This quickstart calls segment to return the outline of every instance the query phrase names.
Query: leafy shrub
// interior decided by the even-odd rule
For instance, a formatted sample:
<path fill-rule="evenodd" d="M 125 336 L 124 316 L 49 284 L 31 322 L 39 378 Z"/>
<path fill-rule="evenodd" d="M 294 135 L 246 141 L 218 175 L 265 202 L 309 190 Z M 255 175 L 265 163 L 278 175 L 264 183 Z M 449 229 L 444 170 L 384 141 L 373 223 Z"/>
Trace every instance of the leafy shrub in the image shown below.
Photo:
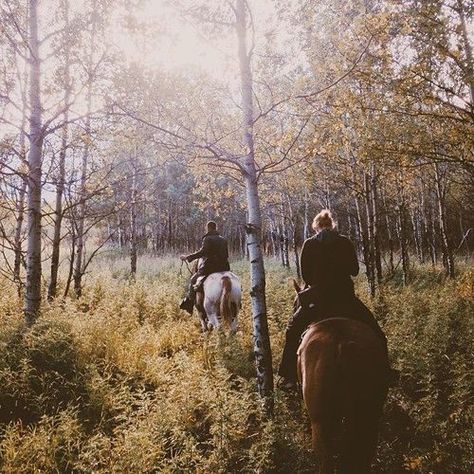
<path fill-rule="evenodd" d="M 190 317 L 176 309 L 185 282 L 174 262 L 150 260 L 134 284 L 125 277 L 125 264 L 116 258 L 112 263 L 103 262 L 95 277 L 88 277 L 83 297 L 45 305 L 42 316 L 30 331 L 25 327 L 15 290 L 2 280 L 0 284 L 8 298 L 0 297 L 0 469 L 6 472 L 216 472 L 304 473 L 315 471 L 309 423 L 300 400 L 290 400 L 276 389 L 275 416 L 269 421 L 262 417 L 261 402 L 256 395 L 251 314 L 248 298 L 244 296 L 238 335 L 229 338 L 218 332 L 203 336 L 196 316 Z M 375 467 L 378 472 L 469 472 L 473 470 L 472 401 L 474 278 L 467 268 L 455 281 L 444 281 L 437 272 L 416 269 L 414 283 L 404 289 L 394 280 L 386 284 L 377 300 L 369 303 L 362 277 L 356 283 L 358 293 L 374 308 L 388 336 L 392 363 L 402 371 L 401 385 L 391 391 L 385 409 Z M 286 323 L 291 311 L 294 293 L 289 282 L 292 273 L 275 263 L 267 266 L 267 301 L 274 367 L 279 363 Z M 244 295 L 248 295 L 249 281 L 246 261 L 233 266 L 242 278 Z"/>

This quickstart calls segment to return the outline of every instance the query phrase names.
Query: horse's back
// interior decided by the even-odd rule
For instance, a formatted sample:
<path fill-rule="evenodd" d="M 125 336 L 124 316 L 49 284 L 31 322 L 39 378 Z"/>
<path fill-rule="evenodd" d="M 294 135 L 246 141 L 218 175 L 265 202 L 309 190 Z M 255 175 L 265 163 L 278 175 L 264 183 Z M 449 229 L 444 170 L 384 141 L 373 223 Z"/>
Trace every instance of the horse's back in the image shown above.
<path fill-rule="evenodd" d="M 383 343 L 370 327 L 362 322 L 341 318 L 333 318 L 311 325 L 303 338 L 298 351 L 299 356 L 298 363 L 299 374 L 302 385 L 304 400 L 312 420 L 334 415 L 344 416 L 351 410 L 374 410 L 381 407 L 385 399 L 387 389 L 385 380 L 386 356 Z"/>

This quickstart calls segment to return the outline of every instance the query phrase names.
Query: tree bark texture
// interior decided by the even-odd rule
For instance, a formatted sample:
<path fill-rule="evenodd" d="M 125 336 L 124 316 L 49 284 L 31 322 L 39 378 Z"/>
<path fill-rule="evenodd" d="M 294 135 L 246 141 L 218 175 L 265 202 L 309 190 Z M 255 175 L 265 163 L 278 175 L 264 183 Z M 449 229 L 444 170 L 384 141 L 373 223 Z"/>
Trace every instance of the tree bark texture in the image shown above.
<path fill-rule="evenodd" d="M 28 168 L 27 189 L 28 195 L 27 206 L 28 219 L 27 260 L 27 270 L 24 312 L 27 324 L 32 325 L 38 317 L 41 303 L 41 216 L 41 205 L 42 191 L 41 187 L 42 169 L 42 153 L 44 134 L 42 127 L 42 111 L 40 81 L 41 75 L 41 60 L 39 54 L 38 21 L 38 0 L 29 0 L 29 29 L 30 69 L 29 102 L 30 107 L 29 132 L 30 149 L 28 155 Z"/>
<path fill-rule="evenodd" d="M 254 151 L 253 122 L 253 102 L 252 77 L 250 63 L 250 54 L 247 47 L 247 25 L 246 4 L 245 0 L 236 0 L 235 8 L 238 43 L 238 51 L 241 81 L 242 103 L 243 114 L 242 118 L 243 140 L 246 150 L 246 154 L 243 160 L 243 172 L 247 199 L 248 221 L 246 226 L 247 240 L 250 261 L 251 289 L 250 293 L 251 299 L 253 323 L 254 349 L 259 394 L 264 398 L 266 411 L 270 414 L 273 410 L 273 382 L 272 359 L 267 319 L 265 292 L 265 274 L 263 256 L 261 245 L 261 233 L 262 223 Z"/>

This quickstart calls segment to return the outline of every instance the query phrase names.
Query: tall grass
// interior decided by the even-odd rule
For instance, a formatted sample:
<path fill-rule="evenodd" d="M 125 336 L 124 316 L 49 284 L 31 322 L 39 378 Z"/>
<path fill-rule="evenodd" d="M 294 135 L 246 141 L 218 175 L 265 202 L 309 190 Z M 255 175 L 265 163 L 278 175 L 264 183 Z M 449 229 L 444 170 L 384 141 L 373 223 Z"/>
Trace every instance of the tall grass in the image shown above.
<path fill-rule="evenodd" d="M 252 327 L 248 296 L 244 298 L 239 333 L 232 339 L 218 333 L 202 336 L 196 316 L 191 317 L 177 308 L 186 278 L 174 259 L 146 260 L 134 284 L 128 280 L 126 260 L 101 259 L 87 277 L 83 299 L 46 304 L 40 320 L 30 331 L 25 327 L 15 290 L 7 281 L 0 281 L 0 467 L 3 472 L 203 472 L 303 472 L 314 470 L 308 421 L 300 402 L 276 391 L 275 418 L 264 420 L 254 381 Z M 402 370 L 401 385 L 390 393 L 382 423 L 380 445 L 375 465 L 378 472 L 469 472 L 473 471 L 472 398 L 474 274 L 466 269 L 456 281 L 447 282 L 420 268 L 413 286 L 405 288 L 387 284 L 373 305 L 388 336 L 393 364 Z M 267 262 L 267 292 L 269 323 L 275 368 L 281 355 L 286 322 L 291 310 L 293 295 L 288 280 L 292 275 L 276 263 Z M 245 296 L 249 289 L 247 262 L 237 262 L 232 267 L 242 278 Z M 365 285 L 361 278 L 357 283 L 359 293 L 366 299 Z"/>

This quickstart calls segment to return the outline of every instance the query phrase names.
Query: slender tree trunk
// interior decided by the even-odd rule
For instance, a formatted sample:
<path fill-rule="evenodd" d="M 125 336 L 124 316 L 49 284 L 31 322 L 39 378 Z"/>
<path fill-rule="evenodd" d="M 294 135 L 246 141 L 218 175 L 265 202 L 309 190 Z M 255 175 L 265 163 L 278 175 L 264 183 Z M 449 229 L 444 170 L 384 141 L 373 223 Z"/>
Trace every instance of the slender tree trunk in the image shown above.
<path fill-rule="evenodd" d="M 14 258 L 13 279 L 18 288 L 18 294 L 21 295 L 22 282 L 21 279 L 22 251 L 22 237 L 25 208 L 25 202 L 27 187 L 27 179 L 22 176 L 22 180 L 19 192 L 19 196 L 17 206 L 17 216 L 14 239 Z"/>
<path fill-rule="evenodd" d="M 76 223 L 76 249 L 73 278 L 74 282 L 74 291 L 77 298 L 81 297 L 82 291 L 82 283 L 84 258 L 85 240 L 84 227 L 85 229 L 86 203 L 86 189 L 87 171 L 90 149 L 89 144 L 91 127 L 90 120 L 90 93 L 88 93 L 88 111 L 85 126 L 85 131 L 86 139 L 82 159 L 79 203 L 77 207 L 78 209 L 78 215 Z"/>
<path fill-rule="evenodd" d="M 382 270 L 382 264 L 380 244 L 380 238 L 379 234 L 380 230 L 380 215 L 378 191 L 378 178 L 376 166 L 373 162 L 371 165 L 371 194 L 373 222 L 373 249 L 374 267 L 376 271 L 377 283 L 381 284 L 383 275 Z"/>
<path fill-rule="evenodd" d="M 418 210 L 416 207 L 411 214 L 411 218 L 413 234 L 413 238 L 415 245 L 416 253 L 418 258 L 421 263 L 422 261 L 422 252 L 420 236 L 420 229 L 418 217 Z"/>
<path fill-rule="evenodd" d="M 430 251 L 432 263 L 433 266 L 436 266 L 438 262 L 437 241 L 436 236 L 437 236 L 435 219 L 434 216 L 434 211 L 435 210 L 431 209 L 430 216 Z"/>
<path fill-rule="evenodd" d="M 404 285 L 408 284 L 410 276 L 410 267 L 408 247 L 408 243 L 406 225 L 406 209 L 405 196 L 402 188 L 402 184 L 400 184 L 398 191 L 399 196 L 398 217 L 399 235 L 401 255 L 402 262 L 403 280 Z M 402 177 L 399 183 L 403 183 Z"/>
<path fill-rule="evenodd" d="M 376 290 L 376 269 L 375 262 L 374 239 L 374 220 L 373 209 L 371 199 L 371 181 L 368 173 L 364 173 L 364 194 L 366 210 L 367 226 L 367 260 L 366 264 L 371 296 L 375 298 Z"/>
<path fill-rule="evenodd" d="M 384 209 L 385 223 L 388 241 L 389 259 L 389 270 L 392 275 L 394 271 L 394 254 L 393 235 L 391 226 L 389 210 L 385 191 L 382 194 L 382 198 Z"/>
<path fill-rule="evenodd" d="M 420 258 L 422 263 L 424 263 L 426 259 L 426 253 L 427 248 L 426 239 L 426 217 L 424 209 L 425 209 L 424 198 L 424 192 L 422 184 L 420 187 L 421 190 L 419 195 L 418 214 L 418 230 L 420 245 Z"/>
<path fill-rule="evenodd" d="M 309 238 L 311 234 L 310 226 L 309 221 L 309 206 L 308 204 L 309 198 L 307 189 L 305 189 L 304 196 L 304 222 L 303 239 L 305 240 Z"/>
<path fill-rule="evenodd" d="M 64 117 L 64 126 L 62 132 L 61 148 L 59 156 L 58 173 L 56 188 L 54 231 L 52 243 L 51 270 L 50 282 L 48 290 L 48 299 L 51 300 L 56 297 L 60 255 L 61 233 L 63 214 L 62 204 L 64 191 L 65 173 L 65 164 L 67 148 L 68 132 L 68 118 L 69 114 L 68 107 L 71 90 L 70 86 L 69 43 L 67 40 L 65 44 L 64 84 L 64 102 L 65 106 Z M 64 8 L 65 28 L 68 32 L 69 24 L 69 0 L 64 0 Z"/>
<path fill-rule="evenodd" d="M 254 344 L 254 350 L 257 374 L 257 384 L 260 395 L 264 397 L 266 412 L 270 415 L 273 411 L 273 381 L 272 358 L 267 319 L 265 292 L 265 273 L 261 242 L 261 234 L 262 222 L 254 153 L 253 118 L 253 86 L 250 62 L 250 53 L 247 48 L 247 25 L 246 4 L 245 0 L 236 0 L 235 7 L 239 62 L 241 77 L 242 101 L 243 114 L 242 118 L 243 140 L 247 151 L 243 161 L 243 174 L 246 190 L 248 214 L 248 224 L 246 225 L 247 239 L 250 261 L 251 287 L 250 291 L 252 308 Z"/>
<path fill-rule="evenodd" d="M 132 188 L 131 192 L 130 215 L 130 260 L 131 266 L 130 271 L 132 280 L 135 280 L 137 268 L 137 231 L 136 227 L 137 213 L 136 205 L 137 197 L 137 176 L 136 155 L 133 159 L 133 167 Z"/>
<path fill-rule="evenodd" d="M 20 143 L 21 165 L 23 171 L 20 175 L 21 179 L 17 207 L 17 217 L 14 238 L 14 256 L 13 279 L 17 285 L 19 297 L 21 295 L 22 285 L 21 277 L 22 255 L 22 238 L 25 208 L 25 202 L 28 180 L 27 176 L 23 175 L 26 169 L 24 169 L 25 163 L 27 166 L 25 140 L 25 135 L 24 131 L 26 124 L 26 112 L 24 107 L 23 113 L 21 130 L 20 135 Z M 26 102 L 23 106 L 26 107 Z"/>
<path fill-rule="evenodd" d="M 406 222 L 405 217 L 406 212 L 404 202 L 399 207 L 399 227 L 400 243 L 402 263 L 403 279 L 404 285 L 407 285 L 409 281 L 409 256 L 407 242 Z"/>
<path fill-rule="evenodd" d="M 277 233 L 275 224 L 272 218 L 270 221 L 270 230 L 271 250 L 273 258 L 276 258 L 278 254 L 277 237 Z"/>
<path fill-rule="evenodd" d="M 436 189 L 438 204 L 438 214 L 443 252 L 443 258 L 448 276 L 453 279 L 455 275 L 454 254 L 448 237 L 447 228 L 447 223 L 444 198 L 445 196 L 445 189 L 442 182 L 443 179 L 441 173 L 440 168 L 438 163 L 435 163 L 435 171 Z"/>
<path fill-rule="evenodd" d="M 364 263 L 366 268 L 366 274 L 367 280 L 372 297 L 376 296 L 375 295 L 375 288 L 373 284 L 373 275 L 370 258 L 369 242 L 368 237 L 367 230 L 364 224 L 362 216 L 361 205 L 357 196 L 354 196 L 354 202 L 356 211 L 359 234 L 361 238 L 362 248 L 362 254 L 364 259 Z"/>
<path fill-rule="evenodd" d="M 284 263 L 284 267 L 286 268 L 290 268 L 289 255 L 289 240 L 288 231 L 286 226 L 284 223 L 283 240 L 283 247 Z"/>
<path fill-rule="evenodd" d="M 85 229 L 86 206 L 87 192 L 86 187 L 88 163 L 90 152 L 91 128 L 92 90 L 94 81 L 93 60 L 96 30 L 96 22 L 92 18 L 90 47 L 88 61 L 88 76 L 86 106 L 86 117 L 84 130 L 85 134 L 85 140 L 81 168 L 80 192 L 76 233 L 77 237 L 74 270 L 74 291 L 77 298 L 81 297 L 82 291 L 82 283 L 84 260 L 85 240 L 84 227 Z M 96 7 L 96 0 L 92 5 L 92 14 L 95 15 Z"/>
<path fill-rule="evenodd" d="M 27 183 L 28 197 L 28 232 L 27 255 L 27 268 L 25 302 L 24 312 L 27 324 L 32 326 L 39 314 L 41 301 L 41 204 L 42 190 L 41 186 L 42 170 L 42 153 L 44 134 L 42 127 L 42 111 L 40 82 L 41 62 L 39 55 L 38 23 L 37 0 L 29 0 L 29 23 L 30 77 L 29 98 L 30 106 L 29 133 L 30 149 L 28 155 L 28 179 Z"/>
<path fill-rule="evenodd" d="M 68 274 L 65 287 L 64 294 L 64 298 L 66 298 L 69 292 L 73 277 L 74 267 L 75 245 L 76 241 L 75 234 L 75 225 L 73 221 L 71 224 L 71 245 L 69 265 Z"/>
<path fill-rule="evenodd" d="M 284 235 L 283 226 L 278 225 L 278 232 L 277 236 L 279 243 L 279 250 L 281 263 L 284 268 L 286 260 L 285 257 L 285 252 Z"/>
<path fill-rule="evenodd" d="M 300 258 L 298 248 L 298 235 L 297 226 L 295 222 L 293 225 L 293 229 L 292 236 L 293 234 L 292 242 L 296 272 L 298 279 L 302 279 L 300 264 Z"/>

